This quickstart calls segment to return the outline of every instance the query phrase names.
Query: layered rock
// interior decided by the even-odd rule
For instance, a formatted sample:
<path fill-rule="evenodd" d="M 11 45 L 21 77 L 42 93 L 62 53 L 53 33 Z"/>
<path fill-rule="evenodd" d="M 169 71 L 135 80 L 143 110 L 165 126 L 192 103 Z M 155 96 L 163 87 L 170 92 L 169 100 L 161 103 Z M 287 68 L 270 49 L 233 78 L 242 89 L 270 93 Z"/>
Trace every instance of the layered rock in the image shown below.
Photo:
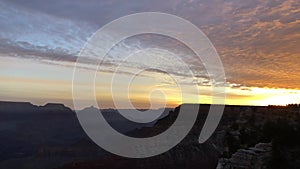
<path fill-rule="evenodd" d="M 270 143 L 260 143 L 255 145 L 255 147 L 252 147 L 248 149 L 240 149 L 235 153 L 234 153 L 230 159 L 221 159 L 219 162 L 217 169 L 266 169 L 269 161 L 270 161 L 272 149 L 272 144 Z"/>
<path fill-rule="evenodd" d="M 108 168 L 112 169 L 127 168 L 154 169 L 197 169 L 201 168 L 206 169 L 216 169 L 219 153 L 218 151 L 211 141 L 209 141 L 203 144 L 198 144 L 198 138 L 204 123 L 206 119 L 210 105 L 204 105 L 200 107 L 199 114 L 196 123 L 190 132 L 184 140 L 179 144 L 169 151 L 163 154 L 156 156 L 148 158 L 140 159 L 130 159 L 117 156 L 113 155 L 106 156 L 97 160 L 84 162 L 74 162 L 70 164 L 66 165 L 59 169 L 84 169 L 88 168 L 91 169 Z M 127 134 L 133 137 L 148 137 L 156 135 L 164 131 L 173 124 L 180 110 L 180 107 L 177 107 L 174 112 L 170 112 L 169 116 L 159 120 L 155 126 L 151 128 L 143 128 Z M 188 112 L 182 112 L 185 113 L 190 113 Z"/>

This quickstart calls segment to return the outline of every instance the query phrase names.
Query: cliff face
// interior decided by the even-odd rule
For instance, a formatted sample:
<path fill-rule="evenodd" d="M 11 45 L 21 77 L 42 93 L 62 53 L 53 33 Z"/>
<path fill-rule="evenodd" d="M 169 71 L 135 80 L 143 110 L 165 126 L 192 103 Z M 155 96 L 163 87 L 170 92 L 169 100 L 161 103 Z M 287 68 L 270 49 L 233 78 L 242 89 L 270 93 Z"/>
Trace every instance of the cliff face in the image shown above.
<path fill-rule="evenodd" d="M 70 162 L 76 158 L 83 158 L 96 155 L 104 152 L 90 140 L 82 129 L 78 121 L 75 113 L 70 108 L 66 107 L 62 104 L 48 104 L 44 106 L 35 106 L 30 103 L 16 102 L 0 102 L 0 161 L 0 168 L 21 169 L 40 169 L 53 168 L 64 164 Z"/>
<path fill-rule="evenodd" d="M 204 106 L 201 106 L 199 114 L 196 123 L 186 138 L 179 144 L 169 151 L 163 154 L 156 156 L 148 158 L 142 159 L 131 159 L 120 157 L 114 155 L 110 155 L 100 159 L 92 161 L 84 162 L 74 162 L 63 167 L 60 169 L 83 169 L 87 168 L 92 169 L 104 168 L 117 169 L 127 167 L 125 168 L 151 169 L 155 168 L 156 169 L 197 169 L 201 168 L 206 169 L 215 169 L 217 165 L 218 159 L 219 154 L 214 145 L 209 141 L 203 144 L 198 144 L 198 138 L 203 125 L 206 118 L 209 107 L 208 105 Z M 134 137 L 148 137 L 156 135 L 164 131 L 170 127 L 175 120 L 181 107 L 177 107 L 174 112 L 170 112 L 168 116 L 158 121 L 153 128 L 147 127 L 127 133 L 127 135 Z M 188 111 L 183 113 L 189 113 Z"/>
<path fill-rule="evenodd" d="M 127 163 L 134 168 L 145 168 L 153 166 L 160 167 L 165 167 L 164 163 L 187 165 L 196 165 L 199 160 L 197 155 L 193 155 L 187 156 L 186 152 L 198 152 L 193 149 L 199 149 L 198 145 L 188 148 L 184 144 L 178 147 L 176 151 L 150 159 L 138 160 L 132 160 L 111 155 L 106 156 L 108 153 L 103 150 L 92 142 L 87 136 L 81 127 L 76 116 L 75 112 L 61 104 L 50 103 L 43 106 L 35 106 L 30 103 L 16 102 L 0 102 L 0 145 L 5 145 L 0 147 L 0 168 L 19 169 L 50 169 L 70 163 L 77 160 L 84 162 L 77 165 L 85 164 L 86 161 L 98 158 L 98 160 L 86 163 L 90 166 L 101 164 L 106 168 L 114 165 L 116 169 L 120 165 Z M 152 128 L 155 123 L 146 125 L 142 130 L 137 129 L 133 132 L 127 133 L 129 135 L 134 135 L 138 137 L 143 137 L 143 134 L 150 129 L 153 135 L 168 128 L 176 117 L 176 111 L 169 116 L 162 119 L 157 123 L 156 127 Z M 121 132 L 143 127 L 139 124 L 125 123 L 112 109 L 112 113 L 103 111 L 104 115 L 110 123 L 113 126 Z M 209 165 L 201 158 L 203 166 Z M 189 158 L 189 164 L 182 164 Z M 187 141 L 185 144 L 194 144 Z"/>
<path fill-rule="evenodd" d="M 44 106 L 35 106 L 30 103 L 14 102 L 0 102 L 0 168 L 19 169 L 51 169 L 55 168 L 68 169 L 87 169 L 105 168 L 116 169 L 121 168 L 156 169 L 168 168 L 177 169 L 186 169 L 201 168 L 205 169 L 216 168 L 219 154 L 221 158 L 219 167 L 227 168 L 234 167 L 256 166 L 256 168 L 264 168 L 270 156 L 270 152 L 268 148 L 268 144 L 259 144 L 252 148 L 248 148 L 262 142 L 272 142 L 272 149 L 270 166 L 274 168 L 283 168 L 298 169 L 300 165 L 299 155 L 300 131 L 300 120 L 299 107 L 264 107 L 242 106 L 226 106 L 223 117 L 219 126 L 215 133 L 205 144 L 198 144 L 198 138 L 207 115 L 210 105 L 201 105 L 195 124 L 185 139 L 179 144 L 169 151 L 163 154 L 154 157 L 142 159 L 130 159 L 116 156 L 104 151 L 90 140 L 82 129 L 77 119 L 75 112 L 61 104 L 47 104 Z M 175 121 L 181 107 L 179 106 L 167 115 L 156 121 L 147 125 L 135 124 L 132 122 L 128 123 L 114 110 L 108 110 L 102 111 L 108 122 L 117 130 L 129 136 L 140 138 L 155 136 L 167 130 Z"/>
<path fill-rule="evenodd" d="M 233 154 L 231 158 L 227 159 L 221 159 L 219 162 L 217 169 L 227 169 L 236 168 L 257 169 L 265 169 L 267 168 L 271 158 L 272 148 L 272 144 L 270 143 L 260 143 L 255 145 L 255 147 L 252 147 L 248 149 L 240 149 L 235 153 Z"/>
<path fill-rule="evenodd" d="M 21 112 L 23 113 L 28 112 L 32 112 L 37 110 L 38 106 L 35 106 L 28 102 L 14 102 L 0 101 L 0 112 L 3 113 L 16 112 L 14 113 L 18 112 L 21 113 Z"/>

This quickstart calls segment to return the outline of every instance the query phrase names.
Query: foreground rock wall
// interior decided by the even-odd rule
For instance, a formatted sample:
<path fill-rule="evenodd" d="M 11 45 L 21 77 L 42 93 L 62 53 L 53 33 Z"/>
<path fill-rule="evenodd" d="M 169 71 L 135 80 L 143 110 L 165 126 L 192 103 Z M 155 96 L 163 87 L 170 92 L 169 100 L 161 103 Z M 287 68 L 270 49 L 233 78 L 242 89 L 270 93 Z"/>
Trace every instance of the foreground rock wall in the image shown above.
<path fill-rule="evenodd" d="M 230 159 L 220 159 L 217 169 L 266 169 L 269 161 L 271 157 L 272 148 L 272 144 L 270 143 L 260 143 L 255 145 L 255 147 L 252 147 L 248 149 L 241 149 L 234 153 Z"/>

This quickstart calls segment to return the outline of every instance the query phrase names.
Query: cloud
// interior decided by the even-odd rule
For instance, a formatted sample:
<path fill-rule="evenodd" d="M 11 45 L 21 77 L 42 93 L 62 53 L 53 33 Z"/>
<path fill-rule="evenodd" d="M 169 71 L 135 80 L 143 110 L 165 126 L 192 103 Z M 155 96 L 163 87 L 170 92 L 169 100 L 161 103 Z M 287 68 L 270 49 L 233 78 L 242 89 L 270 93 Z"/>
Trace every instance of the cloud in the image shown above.
<path fill-rule="evenodd" d="M 5 39 L 0 39 L 0 46 L 1 56 L 6 56 L 23 58 L 39 60 L 44 60 L 61 61 L 65 61 L 72 62 L 76 61 L 77 57 L 68 53 L 65 50 L 56 48 L 57 49 L 50 49 L 46 47 L 40 46 L 34 46 L 30 44 L 27 42 L 13 42 L 9 40 Z"/>
<path fill-rule="evenodd" d="M 283 2 L 269 1 L 260 2 L 258 1 L 251 1 L 252 4 L 248 4 L 241 1 L 228 2 L 224 2 L 225 7 L 224 10 L 219 9 L 223 15 L 223 20 L 218 23 L 200 26 L 212 41 L 217 48 L 221 56 L 226 72 L 227 77 L 230 82 L 250 86 L 277 88 L 292 88 L 299 89 L 300 72 L 299 74 L 300 50 L 298 46 L 300 39 L 299 32 L 300 26 L 299 15 L 300 2 L 295 0 L 288 0 Z"/>
<path fill-rule="evenodd" d="M 75 53 L 79 51 L 81 46 L 83 45 L 94 29 L 92 25 L 88 25 L 83 22 L 78 22 L 57 17 L 43 13 L 38 11 L 28 10 L 25 8 L 0 1 L 0 39 L 7 39 L 15 43 L 22 42 L 28 43 L 33 46 L 41 46 L 46 47 L 50 49 L 59 49 L 68 50 L 69 53 Z"/>
<path fill-rule="evenodd" d="M 299 46 L 300 40 L 300 23 L 299 18 L 300 4 L 298 0 L 275 1 L 269 0 L 264 1 L 258 0 L 249 1 L 239 0 L 200 0 L 188 1 L 180 0 L 176 1 L 170 0 L 162 1 L 158 0 L 152 1 L 141 0 L 136 2 L 111 0 L 107 1 L 92 0 L 88 2 L 77 0 L 72 1 L 64 0 L 43 1 L 37 0 L 24 1 L 10 0 L 1 0 L 0 5 L 0 43 L 1 55 L 5 54 L 10 56 L 61 62 L 74 62 L 80 48 L 88 38 L 96 29 L 113 20 L 125 15 L 137 12 L 154 11 L 170 13 L 187 19 L 202 29 L 208 36 L 216 47 L 223 62 L 228 80 L 232 84 L 241 84 L 246 87 L 293 88 L 299 89 L 300 73 L 300 50 Z M 117 64 L 123 56 L 117 55 L 124 55 L 140 48 L 162 48 L 171 53 L 181 55 L 186 63 L 195 68 L 199 67 L 197 76 L 205 78 L 205 72 L 200 71 L 204 68 L 196 64 L 192 53 L 177 42 L 154 38 L 144 37 L 136 37 L 140 42 L 133 39 L 119 45 L 112 52 L 107 64 Z M 182 75 L 186 75 L 184 71 L 175 65 L 168 66 L 168 71 Z M 135 67 L 142 66 L 131 62 L 124 65 Z"/>

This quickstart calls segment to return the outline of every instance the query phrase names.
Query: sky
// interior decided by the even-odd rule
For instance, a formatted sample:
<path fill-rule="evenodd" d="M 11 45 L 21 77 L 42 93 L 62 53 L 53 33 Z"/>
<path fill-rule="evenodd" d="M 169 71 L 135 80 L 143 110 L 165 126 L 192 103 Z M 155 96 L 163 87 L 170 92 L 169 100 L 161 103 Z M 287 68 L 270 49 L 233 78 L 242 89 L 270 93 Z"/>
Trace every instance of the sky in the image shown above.
<path fill-rule="evenodd" d="M 226 104 L 243 105 L 283 105 L 291 103 L 300 103 L 300 0 L 254 0 L 250 1 L 238 0 L 154 0 L 150 1 L 142 0 L 136 1 L 122 0 L 54 0 L 50 1 L 42 0 L 0 0 L 0 100 L 13 101 L 28 101 L 40 105 L 50 102 L 63 103 L 73 108 L 72 93 L 72 77 L 75 64 L 80 51 L 86 42 L 98 29 L 110 22 L 123 16 L 140 12 L 160 12 L 173 14 L 188 20 L 202 30 L 207 36 L 215 47 L 222 61 L 226 75 Z M 153 102 L 159 107 L 165 104 L 170 107 L 186 102 L 195 103 L 211 103 L 211 83 L 202 63 L 192 60 L 196 57 L 192 51 L 182 43 L 170 38 L 156 35 L 141 35 L 126 39 L 112 49 L 108 54 L 108 58 L 97 74 L 95 91 L 99 106 L 103 108 L 114 107 L 112 97 L 125 104 L 128 99 L 136 108 L 149 108 Z M 143 71 L 134 76 L 128 93 L 124 91 L 126 86 L 124 82 L 139 70 L 150 68 L 149 58 L 158 57 L 164 62 L 163 68 L 174 75 L 183 84 L 186 91 L 182 93 L 172 77 L 162 71 L 152 70 Z M 197 74 L 197 78 L 189 76 L 181 62 L 186 63 L 195 69 Z M 81 64 L 82 73 L 80 76 L 90 73 L 89 64 Z M 118 80 L 114 87 L 115 91 L 111 91 L 111 78 L 117 73 Z M 133 59 L 129 58 L 125 63 L 121 60 L 134 53 Z M 117 64 L 123 64 L 122 69 L 115 73 Z M 82 101 L 89 99 L 82 90 Z M 195 85 L 200 93 L 194 93 Z M 82 81 L 82 85 L 87 85 L 86 81 Z M 183 60 L 175 61 L 178 57 Z M 121 107 L 126 109 L 126 104 Z"/>

